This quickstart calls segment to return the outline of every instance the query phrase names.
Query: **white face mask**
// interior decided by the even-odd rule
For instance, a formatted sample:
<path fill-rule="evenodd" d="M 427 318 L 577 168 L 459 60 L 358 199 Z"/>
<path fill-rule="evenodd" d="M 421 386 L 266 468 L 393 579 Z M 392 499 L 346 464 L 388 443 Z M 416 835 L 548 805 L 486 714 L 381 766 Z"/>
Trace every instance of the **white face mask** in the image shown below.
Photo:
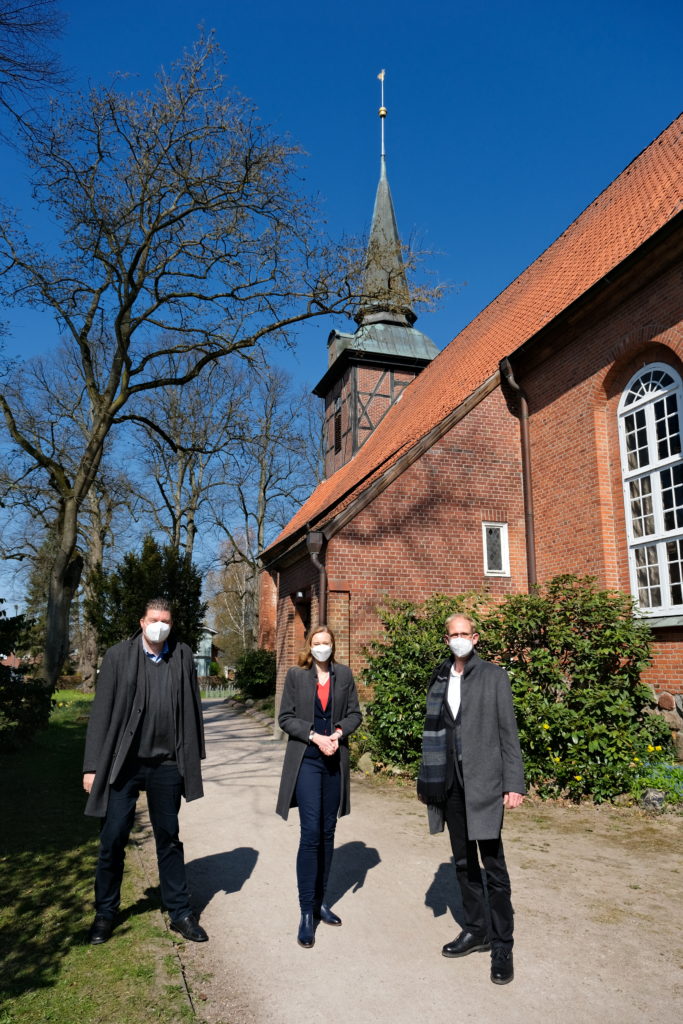
<path fill-rule="evenodd" d="M 168 637 L 171 630 L 171 626 L 165 622 L 157 621 L 147 625 L 144 630 L 145 636 L 148 641 L 155 644 L 164 642 Z"/>
<path fill-rule="evenodd" d="M 316 661 L 323 662 L 328 660 L 332 653 L 332 646 L 329 644 L 317 644 L 311 647 L 311 654 Z"/>
<path fill-rule="evenodd" d="M 455 637 L 448 640 L 448 646 L 456 658 L 466 658 L 472 652 L 473 648 L 472 640 L 468 638 Z"/>

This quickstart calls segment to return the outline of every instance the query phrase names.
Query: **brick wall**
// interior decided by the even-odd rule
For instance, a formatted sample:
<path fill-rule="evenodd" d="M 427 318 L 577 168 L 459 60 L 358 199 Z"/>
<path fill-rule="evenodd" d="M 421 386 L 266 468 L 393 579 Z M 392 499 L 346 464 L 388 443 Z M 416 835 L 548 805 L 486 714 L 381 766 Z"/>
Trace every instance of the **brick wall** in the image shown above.
<path fill-rule="evenodd" d="M 329 542 L 326 557 L 329 591 L 329 621 L 334 630 L 348 630 L 349 662 L 358 678 L 363 662 L 362 648 L 381 631 L 377 608 L 387 596 L 422 601 L 435 592 L 456 593 L 466 590 L 488 588 L 493 598 L 527 587 L 518 421 L 510 414 L 500 388 L 493 393 L 407 470 Z M 511 576 L 503 578 L 485 576 L 483 564 L 482 520 L 509 522 Z"/>
<path fill-rule="evenodd" d="M 564 572 L 595 575 L 600 585 L 630 592 L 627 538 L 621 470 L 617 414 L 620 397 L 632 376 L 647 363 L 664 362 L 683 372 L 683 284 L 679 267 L 670 269 L 646 287 L 623 297 L 617 308 L 601 319 L 594 315 L 585 324 L 575 323 L 560 340 L 565 344 L 539 366 L 522 375 L 521 382 L 529 397 L 537 566 L 540 581 Z M 657 688 L 683 692 L 683 636 L 680 632 L 664 641 L 656 629 L 655 662 L 645 678 Z"/>
<path fill-rule="evenodd" d="M 259 578 L 259 609 L 258 646 L 272 651 L 276 651 L 277 603 L 277 574 L 272 575 L 267 572 L 261 572 Z"/>
<path fill-rule="evenodd" d="M 666 691 L 673 694 L 683 694 L 683 628 L 669 628 L 656 630 L 656 640 L 653 646 L 653 663 L 643 674 L 641 678 L 645 684 L 653 686 L 657 694 Z"/>

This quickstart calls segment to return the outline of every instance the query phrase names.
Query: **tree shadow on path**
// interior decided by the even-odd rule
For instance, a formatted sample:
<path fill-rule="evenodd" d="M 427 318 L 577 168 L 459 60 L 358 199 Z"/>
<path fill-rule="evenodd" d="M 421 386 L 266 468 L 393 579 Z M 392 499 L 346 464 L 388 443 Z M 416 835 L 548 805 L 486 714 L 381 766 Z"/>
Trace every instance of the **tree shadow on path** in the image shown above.
<path fill-rule="evenodd" d="M 344 844 L 335 850 L 326 895 L 328 904 L 332 905 L 341 899 L 348 891 L 357 892 L 364 885 L 368 871 L 380 863 L 381 859 L 377 850 L 360 841 L 355 841 Z"/>
<path fill-rule="evenodd" d="M 231 851 L 218 853 L 195 859 L 186 865 L 187 874 L 192 904 L 197 914 L 201 913 L 217 893 L 222 892 L 227 894 L 239 892 L 253 872 L 260 852 L 250 847 L 240 847 Z"/>

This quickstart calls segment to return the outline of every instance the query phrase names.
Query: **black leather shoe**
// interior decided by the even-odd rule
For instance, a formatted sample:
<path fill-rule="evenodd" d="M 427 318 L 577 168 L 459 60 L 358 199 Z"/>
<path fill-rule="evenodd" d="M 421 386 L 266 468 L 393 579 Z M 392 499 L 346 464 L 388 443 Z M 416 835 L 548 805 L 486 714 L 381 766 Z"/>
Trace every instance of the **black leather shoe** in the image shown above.
<path fill-rule="evenodd" d="M 512 950 L 498 947 L 493 949 L 491 957 L 491 981 L 495 984 L 503 985 L 512 981 L 514 977 Z"/>
<path fill-rule="evenodd" d="M 88 937 L 90 944 L 101 944 L 107 942 L 111 936 L 114 925 L 114 919 L 98 914 L 97 913 L 90 928 Z"/>
<path fill-rule="evenodd" d="M 478 937 L 466 931 L 463 931 L 450 943 L 443 946 L 442 951 L 443 956 L 452 958 L 461 957 L 477 951 L 487 951 L 491 948 L 489 939 L 485 937 Z"/>
<path fill-rule="evenodd" d="M 205 930 L 199 924 L 194 914 L 190 913 L 183 917 L 176 920 L 172 920 L 170 925 L 171 929 L 177 932 L 189 941 L 198 942 L 204 942 L 208 941 L 208 936 Z"/>
<path fill-rule="evenodd" d="M 335 926 L 342 926 L 342 919 L 332 911 L 326 904 L 322 904 L 317 912 L 316 916 L 324 923 Z"/>
<path fill-rule="evenodd" d="M 314 945 L 315 939 L 314 919 L 312 913 L 302 913 L 297 936 L 297 941 L 302 947 L 309 948 Z"/>

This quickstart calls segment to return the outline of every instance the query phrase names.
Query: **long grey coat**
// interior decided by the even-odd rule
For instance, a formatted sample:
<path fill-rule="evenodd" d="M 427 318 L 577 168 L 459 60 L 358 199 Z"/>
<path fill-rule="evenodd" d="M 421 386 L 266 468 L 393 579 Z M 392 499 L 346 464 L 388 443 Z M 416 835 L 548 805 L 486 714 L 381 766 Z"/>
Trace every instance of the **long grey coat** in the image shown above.
<path fill-rule="evenodd" d="M 503 794 L 507 792 L 525 793 L 524 771 L 509 679 L 504 669 L 479 657 L 475 651 L 467 660 L 461 683 L 461 719 L 462 771 L 469 839 L 494 839 L 500 834 L 503 817 Z M 443 807 L 430 806 L 428 810 L 430 833 L 444 831 Z M 430 686 L 449 674 L 453 659 L 448 657 L 435 671 Z"/>
<path fill-rule="evenodd" d="M 104 818 L 107 809 L 110 785 L 117 780 L 131 746 L 143 708 L 137 683 L 144 666 L 144 654 L 139 632 L 106 651 L 101 667 L 87 730 L 83 769 L 84 774 L 94 772 L 95 779 L 86 804 L 85 815 Z M 203 796 L 200 761 L 205 755 L 201 704 L 192 652 L 187 645 L 175 642 L 172 636 L 169 642 L 169 668 L 175 707 L 176 755 L 179 771 L 183 779 L 183 793 L 187 801 Z"/>
<path fill-rule="evenodd" d="M 278 719 L 280 727 L 288 736 L 276 809 L 276 813 L 286 820 L 291 807 L 296 806 L 295 789 L 299 771 L 314 723 L 314 705 L 317 687 L 316 668 L 313 664 L 310 669 L 295 667 L 287 671 Z M 341 782 L 341 793 L 338 817 L 345 815 L 350 811 L 350 780 L 348 736 L 358 728 L 362 720 L 355 683 L 350 667 L 333 662 L 330 680 L 333 730 L 338 726 L 342 729 L 343 735 L 339 743 Z"/>

